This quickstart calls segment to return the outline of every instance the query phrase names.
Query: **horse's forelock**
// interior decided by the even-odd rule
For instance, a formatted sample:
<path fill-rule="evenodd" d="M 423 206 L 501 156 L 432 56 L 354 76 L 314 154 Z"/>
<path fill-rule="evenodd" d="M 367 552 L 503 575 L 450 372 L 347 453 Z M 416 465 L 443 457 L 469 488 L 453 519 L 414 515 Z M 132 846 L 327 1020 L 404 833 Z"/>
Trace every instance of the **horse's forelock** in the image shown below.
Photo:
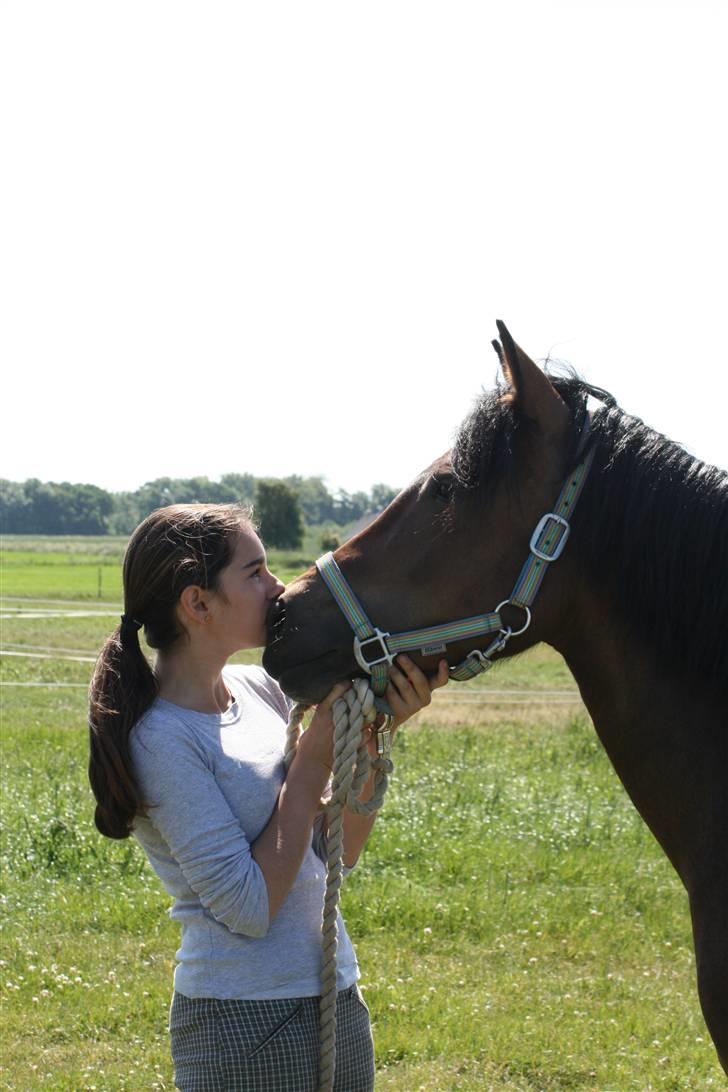
<path fill-rule="evenodd" d="M 506 388 L 501 386 L 492 390 L 483 392 L 457 432 L 452 452 L 453 472 L 459 488 L 468 491 L 481 489 L 486 491 L 494 485 L 513 478 L 517 473 L 517 458 L 520 441 L 529 437 L 533 430 L 533 423 L 519 414 L 517 404 L 508 396 Z M 591 388 L 580 379 L 572 369 L 562 365 L 562 369 L 566 368 L 568 375 L 548 375 L 571 413 L 566 461 L 571 465 L 579 442 L 586 412 L 587 397 L 593 392 L 614 403 L 612 396 L 596 388 Z"/>
<path fill-rule="evenodd" d="M 501 474 L 508 472 L 508 464 L 512 463 L 515 416 L 513 406 L 502 399 L 500 390 L 494 390 L 483 393 L 458 430 L 452 450 L 452 469 L 458 487 L 466 491 L 474 491 L 491 483 Z"/>

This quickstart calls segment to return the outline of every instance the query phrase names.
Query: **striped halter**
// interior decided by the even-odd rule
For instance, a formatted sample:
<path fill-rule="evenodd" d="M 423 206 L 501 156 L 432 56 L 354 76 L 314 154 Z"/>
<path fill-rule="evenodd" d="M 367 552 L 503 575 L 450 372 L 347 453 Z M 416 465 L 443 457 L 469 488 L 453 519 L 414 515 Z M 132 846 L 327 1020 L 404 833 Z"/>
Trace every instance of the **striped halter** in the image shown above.
<path fill-rule="evenodd" d="M 448 644 L 465 639 L 495 634 L 485 650 L 473 649 L 460 664 L 450 667 L 450 679 L 463 682 L 490 668 L 493 656 L 504 649 L 509 639 L 525 632 L 531 623 L 531 608 L 549 565 L 561 555 L 570 532 L 569 516 L 573 512 L 584 485 L 596 451 L 593 447 L 565 481 L 553 510 L 542 516 L 531 537 L 528 557 L 509 596 L 491 612 L 444 624 L 392 634 L 373 625 L 330 551 L 316 562 L 319 573 L 354 632 L 354 656 L 360 667 L 371 676 L 373 692 L 381 696 L 386 688 L 390 666 L 398 653 L 417 649 L 424 657 L 444 653 Z M 526 618 L 520 629 L 514 630 L 503 622 L 500 612 L 507 605 L 520 607 Z"/>

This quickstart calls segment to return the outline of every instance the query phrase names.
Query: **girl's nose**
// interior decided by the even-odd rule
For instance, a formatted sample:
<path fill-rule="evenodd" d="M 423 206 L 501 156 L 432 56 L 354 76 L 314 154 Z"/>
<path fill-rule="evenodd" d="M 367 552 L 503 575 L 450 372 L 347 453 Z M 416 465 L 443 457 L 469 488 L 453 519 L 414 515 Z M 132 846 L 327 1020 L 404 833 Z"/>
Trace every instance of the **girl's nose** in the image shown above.
<path fill-rule="evenodd" d="M 272 583 L 270 595 L 271 599 L 279 597 L 285 589 L 285 584 L 272 574 L 271 573 Z"/>

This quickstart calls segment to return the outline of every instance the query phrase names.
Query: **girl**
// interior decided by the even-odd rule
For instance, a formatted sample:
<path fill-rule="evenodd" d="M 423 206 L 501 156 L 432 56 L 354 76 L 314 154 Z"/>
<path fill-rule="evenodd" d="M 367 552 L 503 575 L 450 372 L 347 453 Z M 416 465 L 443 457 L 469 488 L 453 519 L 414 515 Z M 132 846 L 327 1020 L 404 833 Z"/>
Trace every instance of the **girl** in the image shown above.
<path fill-rule="evenodd" d="M 332 768 L 332 704 L 348 685 L 339 683 L 316 709 L 284 781 L 283 751 L 290 702 L 260 666 L 225 666 L 232 653 L 264 645 L 266 611 L 284 587 L 267 569 L 265 553 L 246 509 L 233 505 L 176 505 L 153 512 L 132 534 L 123 562 L 124 610 L 119 627 L 103 646 L 92 681 L 90 697 L 90 779 L 96 802 L 96 827 L 109 838 L 136 836 L 174 902 L 171 914 L 183 927 L 169 1021 L 177 1087 L 184 1092 L 243 1089 L 306 1092 L 317 1085 L 320 937 L 325 869 L 317 853 L 326 834 L 319 803 Z M 343 921 L 339 918 L 336 1090 L 362 1092 L 373 1088 L 374 1064 L 368 1012 L 357 987 L 358 967 Z M 431 690 L 447 681 L 446 662 L 429 681 L 411 660 L 401 655 L 386 694 L 398 726 L 430 702 Z M 346 812 L 344 866 L 354 866 L 375 819 Z M 153 670 L 141 650 L 138 631 L 143 625 L 148 645 L 158 652 Z"/>

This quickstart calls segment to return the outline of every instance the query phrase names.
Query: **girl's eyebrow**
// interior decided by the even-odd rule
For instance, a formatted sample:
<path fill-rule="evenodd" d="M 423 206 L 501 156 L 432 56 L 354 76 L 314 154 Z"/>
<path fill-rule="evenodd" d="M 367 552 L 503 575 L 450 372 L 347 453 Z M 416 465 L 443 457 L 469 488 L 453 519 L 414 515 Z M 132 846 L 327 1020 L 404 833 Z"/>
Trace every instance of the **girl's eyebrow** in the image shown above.
<path fill-rule="evenodd" d="M 259 556 L 247 563 L 242 566 L 243 569 L 246 569 L 254 567 L 264 563 L 265 559 L 265 556 Z"/>

